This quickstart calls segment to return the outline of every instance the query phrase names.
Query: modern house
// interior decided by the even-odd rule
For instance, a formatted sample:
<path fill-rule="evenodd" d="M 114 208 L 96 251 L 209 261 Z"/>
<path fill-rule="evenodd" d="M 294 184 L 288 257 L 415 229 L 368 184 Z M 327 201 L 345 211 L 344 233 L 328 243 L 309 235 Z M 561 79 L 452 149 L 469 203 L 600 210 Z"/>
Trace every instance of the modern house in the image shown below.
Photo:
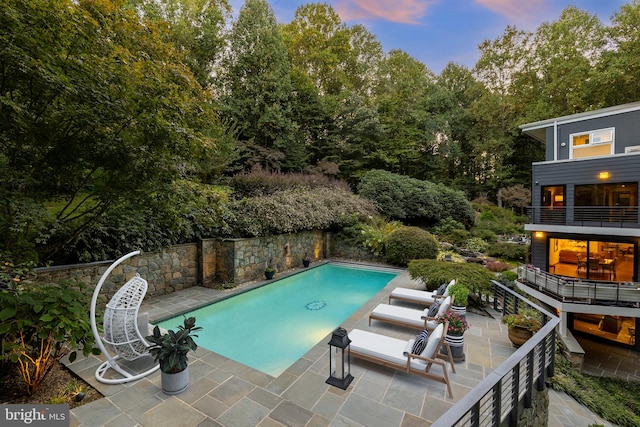
<path fill-rule="evenodd" d="M 632 103 L 521 125 L 522 132 L 546 144 L 546 160 L 532 164 L 532 204 L 525 230 L 531 232 L 531 265 L 520 270 L 520 280 L 523 290 L 556 310 L 561 319 L 560 334 L 566 336 L 569 332 L 589 334 L 631 348 L 637 348 L 636 324 L 640 314 L 640 294 L 638 245 L 640 241 L 640 219 L 638 207 L 640 179 L 640 102 Z"/>

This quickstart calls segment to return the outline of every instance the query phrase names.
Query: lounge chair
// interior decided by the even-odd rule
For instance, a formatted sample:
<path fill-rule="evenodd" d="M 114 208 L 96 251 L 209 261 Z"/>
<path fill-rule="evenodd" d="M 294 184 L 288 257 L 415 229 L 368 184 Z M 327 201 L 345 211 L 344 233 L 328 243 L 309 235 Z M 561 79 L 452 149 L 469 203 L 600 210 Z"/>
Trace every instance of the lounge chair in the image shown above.
<path fill-rule="evenodd" d="M 90 310 L 91 326 L 96 343 L 103 353 L 107 360 L 96 369 L 95 376 L 98 381 L 108 384 L 119 384 L 137 380 L 158 370 L 159 364 L 152 365 L 146 371 L 139 373 L 131 372 L 119 364 L 118 360 L 134 361 L 146 355 L 152 363 L 148 350 L 149 345 L 144 338 L 149 332 L 148 313 L 138 313 L 148 287 L 147 282 L 137 274 L 123 285 L 114 295 L 106 306 L 103 317 L 103 336 L 99 333 L 96 320 L 96 305 L 103 285 L 106 279 L 116 266 L 125 260 L 140 253 L 138 250 L 124 256 L 115 261 L 105 272 L 100 279 L 93 293 Z M 122 376 L 107 377 L 106 374 L 110 368 Z"/>
<path fill-rule="evenodd" d="M 418 329 L 425 329 L 432 330 L 436 328 L 438 324 L 436 318 L 448 311 L 452 303 L 452 297 L 448 296 L 438 306 L 437 311 L 434 316 L 429 316 L 429 311 L 433 309 L 429 307 L 423 310 L 419 310 L 388 304 L 379 304 L 373 309 L 369 317 L 369 324 L 371 327 L 371 320 L 377 320 L 401 326 L 405 326 Z"/>
<path fill-rule="evenodd" d="M 453 397 L 450 384 L 445 360 L 449 360 L 453 374 L 455 370 L 450 350 L 448 353 L 448 357 L 440 353 L 441 348 L 446 342 L 444 341 L 448 324 L 439 324 L 428 337 L 426 346 L 420 355 L 411 353 L 415 339 L 404 340 L 358 329 L 352 330 L 348 335 L 351 340 L 350 351 L 352 356 L 358 358 L 406 372 L 419 375 L 446 384 L 449 397 Z M 433 372 L 433 365 L 437 365 L 441 373 Z"/>
<path fill-rule="evenodd" d="M 452 285 L 456 283 L 455 278 L 444 288 L 444 292 L 442 294 L 438 294 L 437 290 L 432 291 L 428 291 L 399 287 L 394 289 L 389 296 L 389 304 L 391 304 L 392 299 L 420 304 L 427 306 L 431 306 L 435 302 L 448 296 L 449 296 L 449 290 Z"/>

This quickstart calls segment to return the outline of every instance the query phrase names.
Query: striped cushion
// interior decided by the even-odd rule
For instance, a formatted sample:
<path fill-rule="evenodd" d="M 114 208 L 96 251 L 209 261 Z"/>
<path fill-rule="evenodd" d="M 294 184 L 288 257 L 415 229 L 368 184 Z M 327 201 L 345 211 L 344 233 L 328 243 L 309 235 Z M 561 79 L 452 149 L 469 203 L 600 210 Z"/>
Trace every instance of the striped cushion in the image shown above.
<path fill-rule="evenodd" d="M 437 289 L 437 295 L 442 296 L 444 293 L 447 287 L 447 285 L 448 284 L 444 283 Z"/>
<path fill-rule="evenodd" d="M 427 317 L 435 317 L 438 312 L 439 307 L 440 305 L 440 301 L 437 301 L 431 306 L 427 314 Z"/>
<path fill-rule="evenodd" d="M 429 332 L 425 329 L 417 336 L 413 345 L 411 353 L 414 354 L 420 355 L 424 350 L 427 344 Z"/>

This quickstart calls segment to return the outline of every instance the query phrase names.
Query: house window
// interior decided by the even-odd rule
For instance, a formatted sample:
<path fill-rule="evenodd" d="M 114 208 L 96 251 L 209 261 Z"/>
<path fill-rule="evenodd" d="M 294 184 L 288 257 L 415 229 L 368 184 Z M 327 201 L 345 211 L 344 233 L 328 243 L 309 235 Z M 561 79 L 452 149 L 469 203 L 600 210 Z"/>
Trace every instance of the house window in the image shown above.
<path fill-rule="evenodd" d="M 564 198 L 565 188 L 564 186 L 544 186 L 541 193 L 542 197 L 540 215 L 541 221 L 546 224 L 565 224 L 565 212 L 564 208 L 565 204 Z"/>
<path fill-rule="evenodd" d="M 549 238 L 548 263 L 551 272 L 557 275 L 591 280 L 621 282 L 630 282 L 634 281 L 635 252 L 633 243 L 626 243 L 601 240 L 576 240 Z"/>
<path fill-rule="evenodd" d="M 571 148 L 571 158 L 575 159 L 580 158 L 609 155 L 613 154 L 614 140 L 614 128 L 607 128 L 609 129 L 604 129 L 581 133 L 573 134 L 569 137 Z"/>
<path fill-rule="evenodd" d="M 638 189 L 636 183 L 613 183 L 609 184 L 575 185 L 574 212 L 574 219 L 578 221 L 597 222 L 638 223 L 637 193 Z"/>

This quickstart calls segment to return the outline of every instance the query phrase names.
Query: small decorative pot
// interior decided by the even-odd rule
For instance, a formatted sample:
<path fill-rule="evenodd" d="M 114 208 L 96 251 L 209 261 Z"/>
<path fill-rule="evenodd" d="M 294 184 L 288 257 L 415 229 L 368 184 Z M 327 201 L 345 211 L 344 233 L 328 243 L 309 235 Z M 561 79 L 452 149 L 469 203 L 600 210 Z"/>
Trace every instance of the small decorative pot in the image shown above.
<path fill-rule="evenodd" d="M 188 367 L 181 372 L 175 373 L 169 373 L 161 372 L 161 377 L 162 391 L 166 394 L 172 395 L 182 393 L 188 387 L 189 383 L 189 372 Z"/>
<path fill-rule="evenodd" d="M 275 271 L 265 271 L 265 275 L 266 279 L 270 280 L 274 277 L 275 273 Z"/>
<path fill-rule="evenodd" d="M 305 267 L 309 267 L 310 263 L 310 260 L 306 259 L 303 259 L 303 266 Z"/>
<path fill-rule="evenodd" d="M 453 335 L 447 334 L 444 340 L 448 343 L 451 350 L 451 355 L 455 363 L 456 362 L 461 362 L 465 360 L 464 347 L 464 335 Z M 447 347 L 443 346 L 440 353 L 447 354 Z"/>
<path fill-rule="evenodd" d="M 513 326 L 508 328 L 508 336 L 510 340 L 515 347 L 519 347 L 525 343 L 534 333 L 528 329 L 518 326 Z"/>

